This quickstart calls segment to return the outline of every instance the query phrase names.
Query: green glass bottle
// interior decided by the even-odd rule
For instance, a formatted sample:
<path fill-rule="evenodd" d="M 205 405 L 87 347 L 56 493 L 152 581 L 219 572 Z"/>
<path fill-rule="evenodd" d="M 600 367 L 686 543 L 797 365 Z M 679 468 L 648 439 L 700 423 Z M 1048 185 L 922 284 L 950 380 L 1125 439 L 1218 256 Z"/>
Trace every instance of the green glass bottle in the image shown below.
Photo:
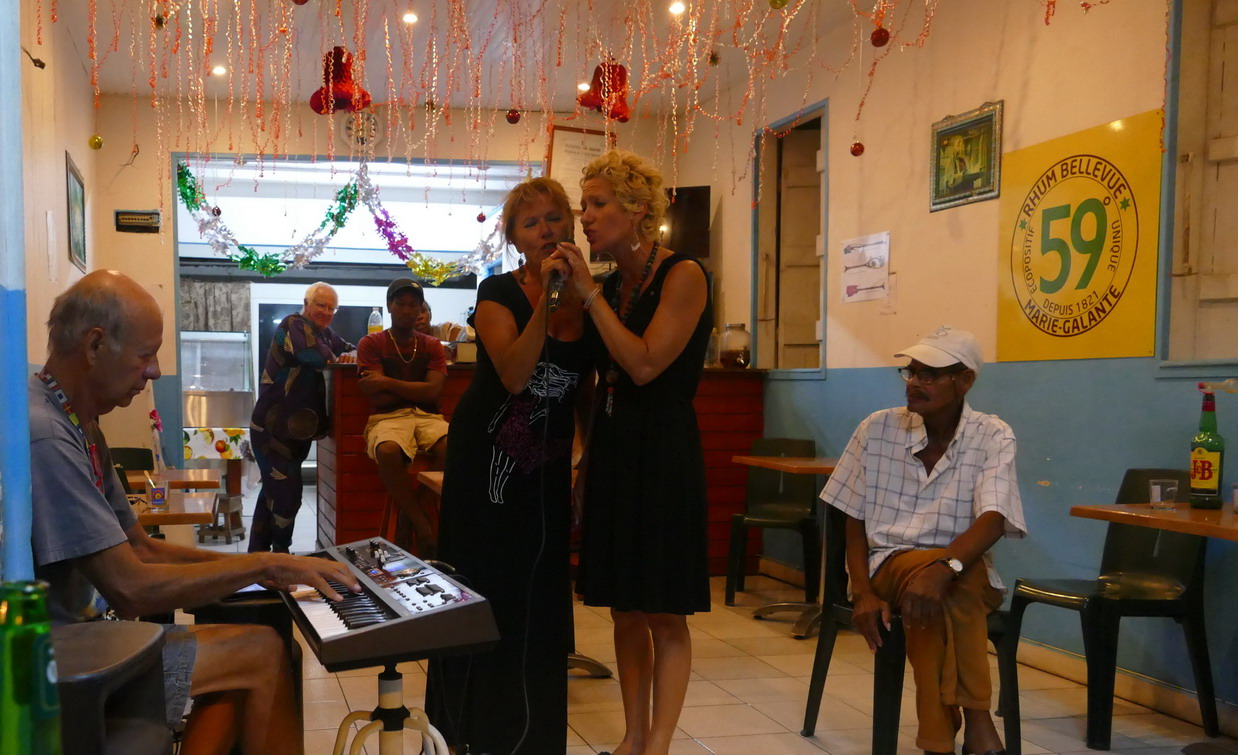
<path fill-rule="evenodd" d="M 47 607 L 47 584 L 41 581 L 0 583 L 0 753 L 29 753 L 33 755 L 59 755 L 61 751 L 60 711 L 56 683 L 56 668 L 53 660 L 51 630 Z"/>
<path fill-rule="evenodd" d="M 1220 509 L 1223 499 L 1222 476 L 1223 472 L 1224 440 L 1217 430 L 1217 421 L 1215 411 L 1215 395 L 1211 392 L 1204 392 L 1199 431 L 1191 441 L 1190 485 L 1191 489 L 1190 502 L 1191 508 L 1212 509 Z"/>

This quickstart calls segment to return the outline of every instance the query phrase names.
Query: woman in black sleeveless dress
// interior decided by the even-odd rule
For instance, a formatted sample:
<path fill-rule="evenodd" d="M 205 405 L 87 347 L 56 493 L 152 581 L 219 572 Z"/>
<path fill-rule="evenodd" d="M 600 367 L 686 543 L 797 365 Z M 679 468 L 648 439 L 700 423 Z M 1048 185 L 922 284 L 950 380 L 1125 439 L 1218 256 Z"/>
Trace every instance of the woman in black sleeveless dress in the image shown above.
<path fill-rule="evenodd" d="M 685 615 L 710 609 L 707 556 L 705 474 L 700 440 L 693 403 L 713 320 L 706 277 L 695 259 L 663 248 L 654 240 L 667 204 L 660 174 L 632 152 L 611 151 L 590 163 L 583 172 L 582 225 L 593 254 L 611 254 L 618 268 L 601 287 L 595 287 L 579 249 L 565 244 L 560 253 L 572 265 L 572 280 L 589 315 L 587 331 L 599 348 L 598 385 L 585 476 L 581 560 L 576 589 L 587 605 L 610 606 L 625 713 L 626 734 L 614 755 L 636 752 L 665 755 L 675 731 L 691 669 L 691 647 Z"/>
<path fill-rule="evenodd" d="M 551 270 L 566 273 L 567 264 L 550 258 L 560 240 L 570 238 L 574 219 L 563 187 L 552 179 L 538 178 L 521 183 L 509 193 L 502 212 L 506 240 L 526 257 L 519 270 L 483 280 L 478 289 L 478 304 L 470 323 L 477 331 L 479 349 L 475 377 L 452 415 L 440 521 L 440 558 L 455 567 L 464 580 L 490 601 L 501 637 L 493 652 L 432 661 L 426 687 L 429 718 L 458 753 L 550 755 L 566 751 L 567 713 L 567 657 L 572 648 L 569 549 L 572 450 L 577 390 L 592 379 L 592 365 L 583 336 L 581 299 L 564 290 L 558 310 L 550 315 L 545 291 Z"/>

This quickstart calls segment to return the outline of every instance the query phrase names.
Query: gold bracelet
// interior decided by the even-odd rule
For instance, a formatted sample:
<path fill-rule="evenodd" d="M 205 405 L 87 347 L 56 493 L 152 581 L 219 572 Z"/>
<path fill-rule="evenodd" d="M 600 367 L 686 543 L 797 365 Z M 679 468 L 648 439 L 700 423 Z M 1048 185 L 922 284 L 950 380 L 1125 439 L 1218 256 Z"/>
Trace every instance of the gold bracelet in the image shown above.
<path fill-rule="evenodd" d="M 594 289 L 587 295 L 582 304 L 584 310 L 588 310 L 602 288 L 600 285 L 596 285 Z"/>

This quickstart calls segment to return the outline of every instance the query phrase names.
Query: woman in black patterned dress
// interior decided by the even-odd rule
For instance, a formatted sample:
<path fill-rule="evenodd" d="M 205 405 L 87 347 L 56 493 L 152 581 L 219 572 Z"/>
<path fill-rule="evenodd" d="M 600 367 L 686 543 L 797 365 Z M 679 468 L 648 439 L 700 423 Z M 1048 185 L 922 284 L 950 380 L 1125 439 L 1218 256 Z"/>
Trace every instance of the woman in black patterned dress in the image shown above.
<path fill-rule="evenodd" d="M 565 290 L 558 310 L 550 314 L 546 292 L 551 271 L 567 272 L 567 264 L 550 258 L 560 241 L 570 238 L 574 221 L 563 186 L 550 178 L 534 178 L 515 187 L 505 201 L 502 218 L 506 240 L 525 257 L 520 269 L 481 281 L 474 317 L 470 320 L 478 335 L 478 360 L 474 378 L 452 414 L 440 520 L 440 556 L 491 603 L 502 639 L 493 652 L 432 662 L 427 683 L 427 709 L 431 720 L 457 752 L 550 755 L 566 751 L 567 715 L 567 657 L 572 648 L 569 549 L 572 450 L 578 389 L 592 382 L 592 365 L 584 342 L 581 300 Z"/>

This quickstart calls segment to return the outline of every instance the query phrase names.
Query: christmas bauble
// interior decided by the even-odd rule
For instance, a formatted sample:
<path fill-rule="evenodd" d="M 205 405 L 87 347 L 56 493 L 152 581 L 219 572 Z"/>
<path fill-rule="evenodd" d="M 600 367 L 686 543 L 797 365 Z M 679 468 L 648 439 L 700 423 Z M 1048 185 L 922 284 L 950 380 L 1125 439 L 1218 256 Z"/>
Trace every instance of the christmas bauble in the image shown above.
<path fill-rule="evenodd" d="M 785 8 L 788 4 L 790 0 L 768 0 L 769 5 L 772 9 L 779 10 Z"/>
<path fill-rule="evenodd" d="M 482 212 L 477 215 L 476 220 L 480 223 L 484 223 L 486 219 L 486 216 L 484 212 Z"/>
<path fill-rule="evenodd" d="M 93 150 L 98 150 L 102 148 L 104 143 L 102 136 L 97 133 L 93 133 L 88 140 L 88 146 Z"/>
<path fill-rule="evenodd" d="M 857 157 L 863 155 L 865 148 L 862 142 L 857 141 L 853 143 L 850 147 L 850 154 Z"/>
<path fill-rule="evenodd" d="M 509 109 L 506 114 L 506 119 L 509 124 L 516 124 L 520 121 L 521 117 L 521 113 L 515 109 Z"/>
<path fill-rule="evenodd" d="M 217 206 L 213 206 L 211 210 L 212 215 L 216 217 L 220 217 L 222 213 L 221 209 Z"/>
<path fill-rule="evenodd" d="M 873 46 L 878 47 L 883 47 L 890 41 L 890 32 L 883 27 L 879 26 L 873 30 L 870 36 L 870 40 Z"/>

